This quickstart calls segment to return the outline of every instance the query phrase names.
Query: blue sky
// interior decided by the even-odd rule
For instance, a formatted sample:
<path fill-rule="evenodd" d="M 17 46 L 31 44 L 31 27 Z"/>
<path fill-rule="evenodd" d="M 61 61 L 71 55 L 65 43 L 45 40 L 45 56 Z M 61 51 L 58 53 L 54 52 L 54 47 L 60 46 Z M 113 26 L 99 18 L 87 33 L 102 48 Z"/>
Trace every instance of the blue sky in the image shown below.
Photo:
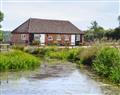
<path fill-rule="evenodd" d="M 83 0 L 85 1 L 77 0 L 76 1 L 70 0 L 55 0 L 50 1 L 46 0 L 42 1 L 38 0 L 25 0 L 22 1 L 18 0 L 2 0 L 1 3 L 1 9 L 4 13 L 5 17 L 3 22 L 2 23 L 3 30 L 12 30 L 21 24 L 25 21 L 30 18 L 31 18 L 51 19 L 68 20 L 69 20 L 79 28 L 83 30 L 89 29 L 87 28 L 90 27 L 91 20 L 92 21 L 96 20 L 100 26 L 101 26 L 107 29 L 110 28 L 114 28 L 118 26 L 118 23 L 117 18 L 120 12 L 119 8 L 119 4 L 120 4 L 119 0 L 97 0 Z"/>

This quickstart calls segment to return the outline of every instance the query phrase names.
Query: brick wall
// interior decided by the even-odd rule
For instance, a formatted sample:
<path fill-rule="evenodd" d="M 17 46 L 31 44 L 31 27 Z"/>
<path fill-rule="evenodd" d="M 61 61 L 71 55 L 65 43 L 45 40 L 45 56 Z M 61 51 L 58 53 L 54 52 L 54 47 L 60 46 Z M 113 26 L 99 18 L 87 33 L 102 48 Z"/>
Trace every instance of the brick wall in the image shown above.
<path fill-rule="evenodd" d="M 22 34 L 12 34 L 11 38 L 11 42 L 17 44 L 25 44 L 25 43 L 27 39 L 28 43 L 29 43 L 29 34 L 25 34 L 26 36 L 26 40 L 23 40 L 22 40 L 21 36 Z"/>
<path fill-rule="evenodd" d="M 71 39 L 71 35 L 69 34 L 46 34 L 45 37 L 45 44 L 56 44 L 63 45 L 67 43 L 69 43 L 70 45 Z M 65 39 L 65 35 L 68 35 L 66 36 L 70 39 L 66 41 Z M 49 40 L 50 35 L 53 39 L 54 40 Z M 60 40 L 56 39 L 59 37 L 58 36 L 60 36 L 61 40 Z"/>

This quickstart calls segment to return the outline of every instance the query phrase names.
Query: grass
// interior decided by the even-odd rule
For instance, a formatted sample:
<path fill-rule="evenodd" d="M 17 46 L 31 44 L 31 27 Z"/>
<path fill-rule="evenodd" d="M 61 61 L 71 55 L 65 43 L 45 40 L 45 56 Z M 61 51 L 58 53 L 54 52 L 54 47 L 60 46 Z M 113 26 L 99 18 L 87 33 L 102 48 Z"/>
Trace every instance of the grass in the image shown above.
<path fill-rule="evenodd" d="M 98 74 L 103 76 L 107 78 L 116 83 L 120 83 L 120 51 L 117 49 L 115 48 L 106 47 L 102 48 L 96 55 L 96 58 L 93 63 L 93 68 Z"/>
<path fill-rule="evenodd" d="M 8 52 L 4 53 L 6 52 L 2 53 L 0 53 L 0 71 L 12 71 L 16 70 L 29 69 L 34 69 L 37 65 L 38 67 L 40 63 L 39 59 L 34 56 L 33 56 L 30 54 L 28 54 L 24 52 L 17 50 L 13 50 L 15 51 Z"/>

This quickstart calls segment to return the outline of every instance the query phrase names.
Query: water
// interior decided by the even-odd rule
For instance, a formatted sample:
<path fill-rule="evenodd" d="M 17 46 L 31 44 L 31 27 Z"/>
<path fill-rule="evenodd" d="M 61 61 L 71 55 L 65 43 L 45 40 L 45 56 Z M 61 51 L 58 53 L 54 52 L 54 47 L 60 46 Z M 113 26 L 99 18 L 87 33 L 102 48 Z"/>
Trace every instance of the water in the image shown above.
<path fill-rule="evenodd" d="M 76 69 L 75 68 L 72 72 L 65 74 L 64 73 L 62 77 L 60 73 L 59 75 L 61 76 L 52 77 L 38 78 L 40 77 L 35 78 L 36 75 L 37 77 L 40 72 L 39 70 L 35 71 L 22 72 L 16 73 L 17 72 L 7 74 L 6 73 L 7 77 L 3 77 L 6 75 L 1 75 L 0 77 L 1 77 L 0 94 L 1 95 L 103 95 L 103 92 L 99 83 L 94 80 L 93 80 L 85 74 L 80 71 Z"/>

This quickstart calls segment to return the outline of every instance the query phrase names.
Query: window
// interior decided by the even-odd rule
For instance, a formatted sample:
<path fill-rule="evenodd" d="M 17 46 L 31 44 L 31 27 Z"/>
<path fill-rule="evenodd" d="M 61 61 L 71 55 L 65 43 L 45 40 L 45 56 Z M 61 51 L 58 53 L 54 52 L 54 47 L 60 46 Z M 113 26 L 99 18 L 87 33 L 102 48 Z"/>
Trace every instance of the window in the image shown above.
<path fill-rule="evenodd" d="M 57 35 L 56 40 L 60 41 L 61 40 L 61 36 L 59 35 Z"/>
<path fill-rule="evenodd" d="M 65 41 L 69 41 L 69 36 L 68 35 L 64 35 L 64 39 Z"/>
<path fill-rule="evenodd" d="M 80 35 L 76 35 L 76 41 L 80 41 Z"/>
<path fill-rule="evenodd" d="M 48 40 L 53 40 L 53 37 L 52 36 L 48 36 Z"/>
<path fill-rule="evenodd" d="M 35 41 L 39 41 L 40 39 L 40 34 L 34 34 L 34 39 Z"/>
<path fill-rule="evenodd" d="M 26 34 L 21 34 L 21 40 L 28 40 L 26 38 Z"/>

